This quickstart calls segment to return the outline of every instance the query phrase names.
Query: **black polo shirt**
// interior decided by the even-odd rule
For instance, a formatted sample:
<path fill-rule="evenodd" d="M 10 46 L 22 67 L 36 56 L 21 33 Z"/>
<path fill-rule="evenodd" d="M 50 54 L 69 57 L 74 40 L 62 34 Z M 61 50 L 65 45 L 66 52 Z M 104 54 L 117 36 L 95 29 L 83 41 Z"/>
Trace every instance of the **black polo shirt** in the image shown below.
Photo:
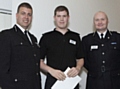
<path fill-rule="evenodd" d="M 71 67 L 76 66 L 76 59 L 79 59 L 84 57 L 82 48 L 82 44 L 78 33 L 73 32 L 69 30 L 68 31 L 67 33 L 63 35 L 63 34 L 59 32 L 54 29 L 54 31 L 48 32 L 44 34 L 43 35 L 39 43 L 40 47 L 40 53 L 41 59 L 44 59 L 46 56 L 47 60 L 47 65 L 53 68 L 62 70 L 63 72 L 68 66 Z"/>

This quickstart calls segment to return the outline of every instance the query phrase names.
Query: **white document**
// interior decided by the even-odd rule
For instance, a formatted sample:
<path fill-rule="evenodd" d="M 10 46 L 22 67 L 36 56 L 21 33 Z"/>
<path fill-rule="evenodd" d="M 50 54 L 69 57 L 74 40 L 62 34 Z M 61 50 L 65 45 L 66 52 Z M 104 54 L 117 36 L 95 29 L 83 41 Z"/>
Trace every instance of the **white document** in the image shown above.
<path fill-rule="evenodd" d="M 66 79 L 63 81 L 61 81 L 57 80 L 53 86 L 52 85 L 51 89 L 74 89 L 77 84 L 81 81 L 81 79 L 78 75 L 75 77 L 70 78 L 72 77 L 69 78 L 67 75 L 67 72 L 71 69 L 69 67 L 65 70 L 64 74 L 66 75 Z"/>

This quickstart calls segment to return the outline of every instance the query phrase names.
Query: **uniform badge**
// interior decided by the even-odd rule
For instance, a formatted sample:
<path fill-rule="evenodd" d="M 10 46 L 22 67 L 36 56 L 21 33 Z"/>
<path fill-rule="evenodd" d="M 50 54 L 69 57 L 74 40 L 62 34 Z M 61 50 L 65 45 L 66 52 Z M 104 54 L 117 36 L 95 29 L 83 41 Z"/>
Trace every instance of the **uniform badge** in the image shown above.
<path fill-rule="evenodd" d="M 76 41 L 75 41 L 71 39 L 70 38 L 69 43 L 76 45 Z"/>
<path fill-rule="evenodd" d="M 96 49 L 98 49 L 98 45 L 92 45 L 91 48 L 91 50 Z"/>

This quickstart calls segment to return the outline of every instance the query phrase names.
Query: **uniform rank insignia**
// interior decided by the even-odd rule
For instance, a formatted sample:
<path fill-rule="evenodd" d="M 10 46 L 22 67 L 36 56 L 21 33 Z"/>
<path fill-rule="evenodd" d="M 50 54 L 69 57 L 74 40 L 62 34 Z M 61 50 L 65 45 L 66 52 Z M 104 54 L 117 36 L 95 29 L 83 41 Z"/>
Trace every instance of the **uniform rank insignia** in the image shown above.
<path fill-rule="evenodd" d="M 117 42 L 111 42 L 112 45 L 117 44 Z"/>

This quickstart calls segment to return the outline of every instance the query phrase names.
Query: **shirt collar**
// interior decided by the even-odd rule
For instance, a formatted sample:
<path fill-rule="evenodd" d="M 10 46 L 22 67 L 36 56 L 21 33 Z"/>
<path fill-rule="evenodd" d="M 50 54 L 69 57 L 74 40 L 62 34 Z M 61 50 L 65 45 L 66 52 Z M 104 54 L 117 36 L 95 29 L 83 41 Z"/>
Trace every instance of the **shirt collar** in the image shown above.
<path fill-rule="evenodd" d="M 58 33 L 62 34 L 62 33 L 56 30 L 56 28 L 54 28 L 54 31 Z M 68 29 L 68 30 L 65 34 L 71 31 L 69 30 L 71 29 Z"/>
<path fill-rule="evenodd" d="M 102 33 L 103 35 L 103 37 L 104 39 L 107 32 L 107 30 Z M 98 30 L 97 32 L 98 34 L 101 39 L 101 34 Z"/>
<path fill-rule="evenodd" d="M 25 29 L 18 24 L 16 22 L 16 24 L 24 34 L 25 30 Z M 28 31 L 28 30 L 27 29 L 27 31 Z"/>

